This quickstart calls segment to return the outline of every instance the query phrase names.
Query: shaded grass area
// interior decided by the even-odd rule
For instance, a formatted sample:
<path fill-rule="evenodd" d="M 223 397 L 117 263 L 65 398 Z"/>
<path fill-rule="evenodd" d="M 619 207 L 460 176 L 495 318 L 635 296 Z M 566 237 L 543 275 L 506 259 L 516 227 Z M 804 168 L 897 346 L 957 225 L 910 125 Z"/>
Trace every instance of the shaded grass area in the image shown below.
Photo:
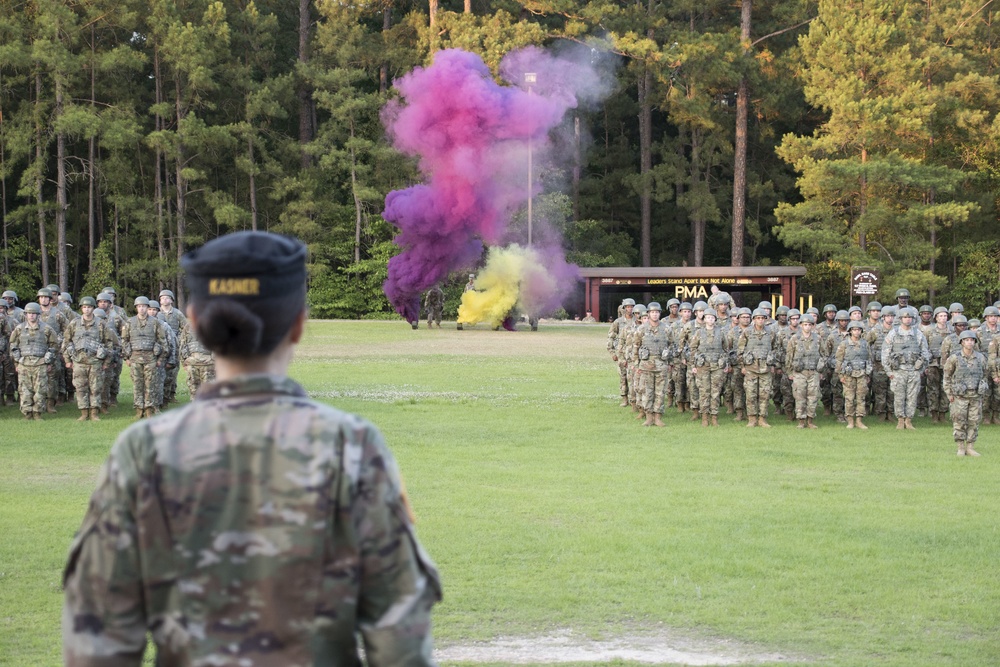
<path fill-rule="evenodd" d="M 435 640 L 452 644 L 509 635 L 538 635 L 564 627 L 591 636 L 654 633 L 663 627 L 712 640 L 733 640 L 826 665 L 1000 665 L 1000 542 L 997 491 L 1000 427 L 984 427 L 978 460 L 955 458 L 949 428 L 917 419 L 917 432 L 900 432 L 885 423 L 859 434 L 821 417 L 819 430 L 807 434 L 778 419 L 771 430 L 745 428 L 722 418 L 720 428 L 702 429 L 674 412 L 667 415 L 667 429 L 644 429 L 617 405 L 617 376 L 604 350 L 604 326 L 542 327 L 537 333 L 411 329 L 402 322 L 314 322 L 292 373 L 315 397 L 371 419 L 383 430 L 399 461 L 418 517 L 418 533 L 442 571 L 446 597 L 435 613 Z M 43 424 L 20 423 L 12 407 L 0 412 L 4 433 L 0 442 L 0 664 L 59 664 L 59 581 L 66 548 L 79 523 L 97 472 L 115 435 L 132 419 L 124 394 L 122 408 L 99 424 L 77 424 L 69 405 Z"/>

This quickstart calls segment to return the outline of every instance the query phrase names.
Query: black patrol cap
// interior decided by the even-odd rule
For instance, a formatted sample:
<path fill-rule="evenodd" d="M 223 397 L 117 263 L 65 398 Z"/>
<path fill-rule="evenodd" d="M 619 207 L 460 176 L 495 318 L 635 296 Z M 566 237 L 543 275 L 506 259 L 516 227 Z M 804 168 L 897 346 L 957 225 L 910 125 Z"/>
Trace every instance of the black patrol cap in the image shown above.
<path fill-rule="evenodd" d="M 229 234 L 212 240 L 199 248 L 186 253 L 180 261 L 186 273 L 186 281 L 193 300 L 200 300 L 219 298 L 231 298 L 241 300 L 260 300 L 304 294 L 306 277 L 306 246 L 297 239 L 268 232 L 246 231 Z"/>

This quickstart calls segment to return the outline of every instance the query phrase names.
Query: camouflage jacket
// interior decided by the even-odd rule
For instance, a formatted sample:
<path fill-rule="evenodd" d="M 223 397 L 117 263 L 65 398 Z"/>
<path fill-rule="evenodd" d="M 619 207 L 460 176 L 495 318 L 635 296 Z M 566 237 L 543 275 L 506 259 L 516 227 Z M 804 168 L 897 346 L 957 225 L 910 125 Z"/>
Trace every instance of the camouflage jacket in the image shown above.
<path fill-rule="evenodd" d="M 62 621 L 65 665 L 140 665 L 148 631 L 157 645 L 157 665 L 256 666 L 359 665 L 356 631 L 360 633 L 369 665 L 431 665 L 430 610 L 441 594 L 437 571 L 415 536 L 396 463 L 377 429 L 360 418 L 309 400 L 301 387 L 285 377 L 250 375 L 204 386 L 193 403 L 126 428 L 115 443 L 71 548 L 64 574 L 65 603 Z"/>

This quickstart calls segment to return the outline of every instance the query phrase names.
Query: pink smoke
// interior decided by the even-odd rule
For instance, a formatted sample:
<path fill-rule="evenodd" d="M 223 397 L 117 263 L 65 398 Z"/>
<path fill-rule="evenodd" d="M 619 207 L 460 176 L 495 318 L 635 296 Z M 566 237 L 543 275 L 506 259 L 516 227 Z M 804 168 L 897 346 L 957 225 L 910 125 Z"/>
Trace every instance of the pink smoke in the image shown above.
<path fill-rule="evenodd" d="M 590 68 L 553 57 L 534 47 L 510 53 L 501 64 L 500 72 L 507 81 L 523 87 L 524 72 L 537 72 L 539 77 L 531 90 L 496 84 L 488 68 L 477 55 L 455 49 L 438 52 L 431 67 L 418 68 L 395 83 L 402 99 L 388 103 L 381 116 L 393 145 L 401 152 L 418 157 L 425 184 L 388 193 L 383 217 L 400 228 L 394 241 L 404 251 L 390 260 L 384 290 L 397 312 L 410 322 L 419 319 L 419 295 L 454 271 L 472 267 L 482 254 L 483 242 L 493 244 L 502 241 L 512 213 L 527 202 L 526 148 L 530 138 L 534 159 L 540 164 L 546 155 L 548 132 L 558 125 L 567 111 L 600 87 L 597 77 Z M 547 253 L 562 278 L 574 275 L 557 245 Z M 542 297 L 540 288 L 532 300 L 548 305 L 554 299 Z M 533 312 L 551 312 L 555 307 Z"/>

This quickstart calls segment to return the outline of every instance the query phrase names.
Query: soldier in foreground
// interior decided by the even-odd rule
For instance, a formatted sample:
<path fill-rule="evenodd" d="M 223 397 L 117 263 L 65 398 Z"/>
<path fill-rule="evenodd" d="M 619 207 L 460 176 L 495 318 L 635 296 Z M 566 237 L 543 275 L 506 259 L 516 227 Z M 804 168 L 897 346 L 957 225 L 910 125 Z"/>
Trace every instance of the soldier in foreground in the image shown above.
<path fill-rule="evenodd" d="M 65 665 L 139 665 L 150 632 L 160 665 L 360 665 L 357 632 L 361 635 L 368 665 L 431 665 L 430 610 L 441 597 L 438 573 L 416 539 L 396 463 L 377 429 L 362 419 L 313 401 L 286 374 L 305 327 L 305 245 L 268 233 L 244 232 L 221 237 L 186 255 L 182 261 L 191 295 L 188 317 L 200 341 L 217 356 L 218 381 L 202 388 L 194 402 L 127 429 L 116 441 L 71 550 L 64 577 L 63 648 Z"/>
<path fill-rule="evenodd" d="M 976 334 L 970 331 L 965 331 L 960 335 L 961 351 L 951 356 L 944 365 L 943 374 L 943 387 L 950 403 L 954 437 L 957 447 L 957 456 L 981 456 L 974 448 L 978 433 L 978 428 L 982 418 L 982 403 L 989 390 L 985 357 L 976 350 L 977 340 Z"/>

